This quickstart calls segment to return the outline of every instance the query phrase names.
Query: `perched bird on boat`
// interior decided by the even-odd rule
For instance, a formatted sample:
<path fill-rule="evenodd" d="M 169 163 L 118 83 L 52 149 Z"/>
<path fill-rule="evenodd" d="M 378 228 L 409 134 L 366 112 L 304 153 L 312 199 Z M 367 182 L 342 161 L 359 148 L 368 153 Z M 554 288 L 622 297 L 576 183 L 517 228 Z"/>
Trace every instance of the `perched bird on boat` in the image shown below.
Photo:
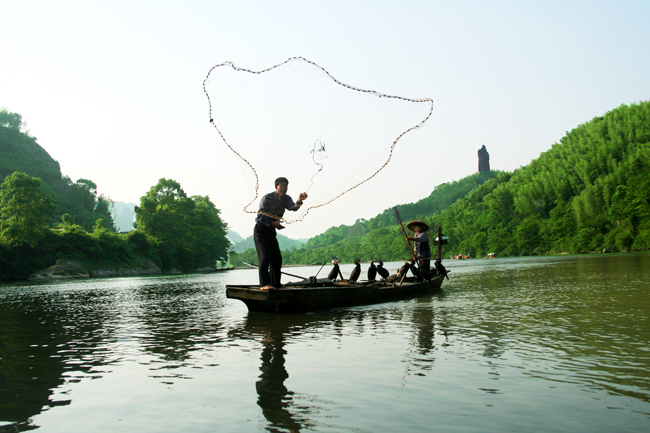
<path fill-rule="evenodd" d="M 377 270 L 378 274 L 384 279 L 388 278 L 389 274 L 389 271 L 383 267 L 383 261 L 380 260 L 378 263 Z"/>
<path fill-rule="evenodd" d="M 361 272 L 360 260 L 359 259 L 355 259 L 355 267 L 352 271 L 349 278 L 350 281 L 355 282 L 359 279 Z"/>
<path fill-rule="evenodd" d="M 423 275 L 422 274 L 416 265 L 415 261 L 413 258 L 409 263 L 408 261 L 409 267 L 409 268 L 413 274 L 418 280 L 422 280 L 423 279 Z"/>
<path fill-rule="evenodd" d="M 370 281 L 374 281 L 376 278 L 377 272 L 377 268 L 372 259 L 370 262 L 370 267 L 369 267 L 367 272 L 368 280 Z"/>
<path fill-rule="evenodd" d="M 440 260 L 436 260 L 435 263 L 435 265 L 437 272 L 438 275 L 441 275 L 449 279 L 447 274 L 448 272 L 444 266 L 442 264 Z"/>
<path fill-rule="evenodd" d="M 343 277 L 339 267 L 339 259 L 337 258 L 333 258 L 332 261 L 333 267 L 328 276 L 328 279 L 335 281 L 340 278 L 342 281 Z"/>
<path fill-rule="evenodd" d="M 408 261 L 405 261 L 405 263 L 400 269 L 398 273 L 398 277 L 400 280 L 405 277 L 410 267 Z"/>

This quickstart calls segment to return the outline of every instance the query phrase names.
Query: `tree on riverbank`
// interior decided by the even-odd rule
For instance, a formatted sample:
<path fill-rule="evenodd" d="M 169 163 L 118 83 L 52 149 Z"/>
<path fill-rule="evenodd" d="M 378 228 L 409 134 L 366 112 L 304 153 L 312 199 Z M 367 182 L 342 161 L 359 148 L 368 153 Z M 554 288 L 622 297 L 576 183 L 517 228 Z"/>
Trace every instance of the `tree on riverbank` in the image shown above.
<path fill-rule="evenodd" d="M 163 267 L 187 270 L 202 267 L 214 267 L 216 260 L 226 260 L 230 243 L 226 237 L 226 225 L 219 216 L 219 211 L 208 197 L 198 196 L 188 197 L 178 182 L 163 178 L 141 198 L 140 205 L 135 207 L 136 219 L 136 230 L 154 238 L 160 243 L 158 250 Z"/>
<path fill-rule="evenodd" d="M 46 268 L 54 264 L 58 259 L 73 260 L 83 263 L 90 269 L 115 266 L 119 267 L 140 262 L 144 259 L 153 260 L 164 272 L 175 270 L 190 271 L 198 269 L 214 269 L 217 260 L 225 260 L 230 244 L 226 236 L 226 225 L 219 216 L 220 212 L 208 197 L 198 196 L 188 197 L 177 182 L 163 179 L 141 199 L 141 206 L 138 210 L 138 230 L 124 234 L 115 233 L 101 217 L 97 219 L 91 233 L 74 223 L 70 215 L 63 214 L 63 224 L 51 229 L 48 224 L 49 215 L 46 208 L 39 214 L 40 222 L 31 224 L 20 224 L 13 218 L 4 218 L 11 206 L 4 206 L 6 197 L 17 190 L 21 197 L 35 193 L 24 185 L 35 189 L 39 184 L 38 180 L 21 173 L 14 173 L 1 187 L 3 201 L 2 214 L 3 234 L 0 239 L 0 281 L 27 279 L 32 272 Z M 21 234 L 21 242 L 11 242 L 5 233 L 12 235 Z M 39 230 L 27 233 L 17 229 L 26 225 L 34 229 L 38 226 Z M 27 210 L 38 210 L 37 203 L 33 199 Z M 36 221 L 35 216 L 29 221 Z"/>
<path fill-rule="evenodd" d="M 0 186 L 0 234 L 10 246 L 25 244 L 34 245 L 45 235 L 49 227 L 49 220 L 51 212 L 54 207 L 54 203 L 52 199 L 41 191 L 41 179 L 32 177 L 24 173 L 15 172 L 4 180 Z"/>

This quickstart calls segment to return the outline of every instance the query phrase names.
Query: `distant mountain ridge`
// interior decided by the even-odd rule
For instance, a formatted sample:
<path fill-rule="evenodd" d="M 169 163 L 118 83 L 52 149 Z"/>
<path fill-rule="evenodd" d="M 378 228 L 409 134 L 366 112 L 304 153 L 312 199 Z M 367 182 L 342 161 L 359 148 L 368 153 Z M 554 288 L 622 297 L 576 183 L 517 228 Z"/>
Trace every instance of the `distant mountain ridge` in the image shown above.
<path fill-rule="evenodd" d="M 227 232 L 227 236 L 233 245 L 235 245 L 239 242 L 243 241 L 244 239 L 237 233 L 229 229 Z"/>
<path fill-rule="evenodd" d="M 307 240 L 303 239 L 294 240 L 278 233 L 277 236 L 279 246 L 282 251 L 288 250 L 292 248 L 302 248 L 306 244 Z M 231 237 L 234 245 L 233 250 L 238 253 L 241 253 L 249 249 L 255 249 L 254 241 L 252 236 L 242 239 L 240 235 L 234 233 L 241 239 L 235 243 Z"/>
<path fill-rule="evenodd" d="M 114 202 L 113 211 L 113 217 L 116 225 L 119 232 L 128 232 L 134 230 L 133 224 L 135 220 L 135 204 L 131 203 L 126 203 L 117 201 L 119 202 Z"/>

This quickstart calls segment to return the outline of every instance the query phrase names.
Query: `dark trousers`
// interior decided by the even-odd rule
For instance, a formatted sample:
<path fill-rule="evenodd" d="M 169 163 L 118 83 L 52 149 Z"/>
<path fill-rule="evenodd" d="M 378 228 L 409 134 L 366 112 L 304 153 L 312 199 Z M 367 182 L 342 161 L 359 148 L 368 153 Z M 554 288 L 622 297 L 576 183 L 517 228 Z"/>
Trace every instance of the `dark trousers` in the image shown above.
<path fill-rule="evenodd" d="M 429 278 L 432 276 L 436 276 L 434 275 L 430 275 L 432 274 L 430 264 L 430 259 L 419 259 L 420 269 L 422 271 L 426 272 L 426 273 L 425 277 Z"/>
<path fill-rule="evenodd" d="M 258 256 L 259 268 L 259 278 L 260 286 L 272 285 L 277 288 L 281 288 L 281 278 L 282 256 L 277 239 L 275 228 L 268 226 L 256 225 L 254 231 L 254 241 Z"/>

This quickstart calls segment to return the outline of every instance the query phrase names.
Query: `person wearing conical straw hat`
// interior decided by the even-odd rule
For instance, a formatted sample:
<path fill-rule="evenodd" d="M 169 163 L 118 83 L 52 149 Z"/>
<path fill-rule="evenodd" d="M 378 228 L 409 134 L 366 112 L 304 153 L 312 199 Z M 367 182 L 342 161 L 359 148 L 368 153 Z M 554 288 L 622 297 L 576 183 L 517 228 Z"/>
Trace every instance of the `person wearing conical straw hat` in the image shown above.
<path fill-rule="evenodd" d="M 420 269 L 425 271 L 427 274 L 430 273 L 430 267 L 431 253 L 428 236 L 426 232 L 429 230 L 428 224 L 420 220 L 413 220 L 406 225 L 408 229 L 414 232 L 414 236 L 411 238 L 407 237 L 407 241 L 414 241 L 416 257 L 417 257 L 420 264 Z"/>

